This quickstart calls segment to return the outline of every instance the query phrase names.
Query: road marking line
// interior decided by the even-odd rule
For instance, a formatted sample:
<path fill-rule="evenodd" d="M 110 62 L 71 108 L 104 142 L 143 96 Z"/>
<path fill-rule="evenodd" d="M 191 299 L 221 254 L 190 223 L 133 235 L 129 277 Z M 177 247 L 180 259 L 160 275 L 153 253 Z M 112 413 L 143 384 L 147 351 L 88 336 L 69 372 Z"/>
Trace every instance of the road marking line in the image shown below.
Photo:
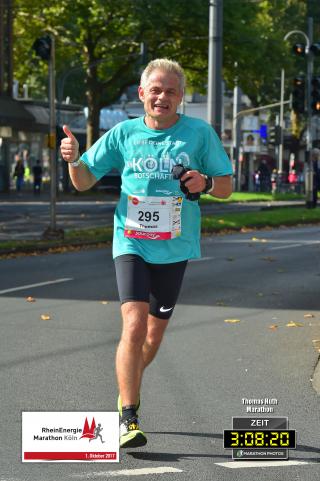
<path fill-rule="evenodd" d="M 40 283 L 31 284 L 17 287 L 3 290 L 0 291 L 0 294 L 3 294 L 17 291 L 29 289 L 31 288 L 44 286 L 54 284 L 71 281 L 74 279 L 72 278 L 60 278 L 62 279 L 57 279 L 52 281 L 48 281 Z"/>
<path fill-rule="evenodd" d="M 203 258 L 196 259 L 192 259 L 188 262 L 197 262 L 209 260 L 215 259 L 215 257 L 201 257 Z"/>
<path fill-rule="evenodd" d="M 222 463 L 215 463 L 215 464 L 223 467 L 236 469 L 239 468 L 265 467 L 282 467 L 299 465 L 303 465 L 314 464 L 304 461 L 297 461 L 291 460 L 293 461 L 251 461 L 253 462 L 247 461 L 234 461 Z"/>
<path fill-rule="evenodd" d="M 70 477 L 85 478 L 102 477 L 102 476 L 106 477 L 127 476 L 137 476 L 141 475 L 160 474 L 173 473 L 184 472 L 181 470 L 176 468 L 170 467 L 156 467 L 152 468 L 148 468 L 132 469 L 112 471 L 98 472 L 87 473 L 81 474 L 74 474 Z"/>
<path fill-rule="evenodd" d="M 309 244 L 304 244 L 301 243 L 297 244 L 293 244 L 284 246 L 272 247 L 267 250 L 278 250 L 294 248 L 304 246 L 302 245 L 307 245 Z"/>

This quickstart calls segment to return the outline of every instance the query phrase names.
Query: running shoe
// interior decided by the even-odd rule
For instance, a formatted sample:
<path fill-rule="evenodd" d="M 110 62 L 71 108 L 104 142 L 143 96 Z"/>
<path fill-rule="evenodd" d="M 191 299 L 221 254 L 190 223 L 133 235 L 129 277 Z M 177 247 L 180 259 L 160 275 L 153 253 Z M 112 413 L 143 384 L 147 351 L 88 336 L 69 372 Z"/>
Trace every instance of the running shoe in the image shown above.
<path fill-rule="evenodd" d="M 120 448 L 131 448 L 144 446 L 147 442 L 146 436 L 145 436 L 144 432 L 140 430 L 139 421 L 137 417 L 132 417 L 127 419 L 126 419 L 120 423 Z"/>
<path fill-rule="evenodd" d="M 118 411 L 120 415 L 121 418 L 122 414 L 122 403 L 120 395 L 118 397 L 117 405 Z M 137 413 L 140 407 L 140 393 L 139 396 L 138 401 L 135 407 L 136 413 Z"/>

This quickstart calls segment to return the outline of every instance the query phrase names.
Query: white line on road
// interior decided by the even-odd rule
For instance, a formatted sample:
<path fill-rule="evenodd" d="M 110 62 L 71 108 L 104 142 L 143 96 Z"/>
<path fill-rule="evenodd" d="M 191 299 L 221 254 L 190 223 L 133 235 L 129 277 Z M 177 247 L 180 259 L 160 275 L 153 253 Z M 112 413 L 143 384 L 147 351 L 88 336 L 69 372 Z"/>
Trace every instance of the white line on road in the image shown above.
<path fill-rule="evenodd" d="M 149 475 L 154 474 L 159 474 L 174 473 L 183 472 L 182 470 L 175 468 L 166 466 L 164 467 L 144 468 L 112 471 L 96 472 L 80 474 L 74 474 L 70 477 L 83 478 L 103 477 L 129 476 Z"/>
<path fill-rule="evenodd" d="M 240 468 L 244 468 L 277 467 L 282 467 L 300 465 L 314 464 L 304 461 L 250 461 L 230 461 L 232 462 L 219 463 L 215 463 L 215 464 L 223 467 L 235 469 Z"/>
<path fill-rule="evenodd" d="M 302 241 L 299 243 L 293 244 L 289 244 L 284 246 L 274 247 L 270 247 L 269 251 L 270 250 L 276 250 L 293 248 L 298 247 L 305 246 L 309 246 L 318 245 L 320 242 L 320 241 Z"/>
<path fill-rule="evenodd" d="M 29 289 L 31 288 L 44 286 L 54 284 L 71 281 L 74 279 L 72 278 L 60 278 L 62 279 L 51 280 L 53 281 L 48 281 L 40 283 L 31 284 L 3 290 L 0 291 L 0 294 L 4 294 L 17 291 Z"/>
<path fill-rule="evenodd" d="M 214 257 L 203 257 L 201 258 L 196 259 L 192 259 L 188 262 L 199 262 L 203 261 L 212 260 L 216 258 Z"/>
<path fill-rule="evenodd" d="M 298 244 L 294 244 L 282 246 L 274 247 L 270 247 L 269 250 L 277 250 L 288 249 L 293 248 L 300 247 L 304 244 L 300 243 Z"/>

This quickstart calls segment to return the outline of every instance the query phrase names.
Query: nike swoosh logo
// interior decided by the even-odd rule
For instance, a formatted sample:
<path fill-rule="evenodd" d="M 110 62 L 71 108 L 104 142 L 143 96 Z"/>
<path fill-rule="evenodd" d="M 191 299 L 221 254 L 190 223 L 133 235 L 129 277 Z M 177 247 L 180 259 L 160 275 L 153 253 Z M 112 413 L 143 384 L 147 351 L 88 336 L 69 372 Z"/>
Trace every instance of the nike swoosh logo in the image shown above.
<path fill-rule="evenodd" d="M 163 305 L 161 308 L 160 306 L 160 312 L 167 312 L 173 309 L 173 307 L 167 308 L 166 309 Z"/>

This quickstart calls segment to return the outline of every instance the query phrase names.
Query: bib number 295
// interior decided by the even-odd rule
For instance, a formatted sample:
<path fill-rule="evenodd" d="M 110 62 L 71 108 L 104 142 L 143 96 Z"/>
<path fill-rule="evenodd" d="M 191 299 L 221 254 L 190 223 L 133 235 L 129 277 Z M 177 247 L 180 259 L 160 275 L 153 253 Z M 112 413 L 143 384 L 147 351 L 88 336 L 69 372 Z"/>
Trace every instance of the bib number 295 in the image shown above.
<path fill-rule="evenodd" d="M 150 222 L 151 220 L 154 222 L 160 221 L 159 220 L 159 211 L 152 211 L 154 212 L 146 211 L 138 211 L 138 220 L 142 222 Z"/>

